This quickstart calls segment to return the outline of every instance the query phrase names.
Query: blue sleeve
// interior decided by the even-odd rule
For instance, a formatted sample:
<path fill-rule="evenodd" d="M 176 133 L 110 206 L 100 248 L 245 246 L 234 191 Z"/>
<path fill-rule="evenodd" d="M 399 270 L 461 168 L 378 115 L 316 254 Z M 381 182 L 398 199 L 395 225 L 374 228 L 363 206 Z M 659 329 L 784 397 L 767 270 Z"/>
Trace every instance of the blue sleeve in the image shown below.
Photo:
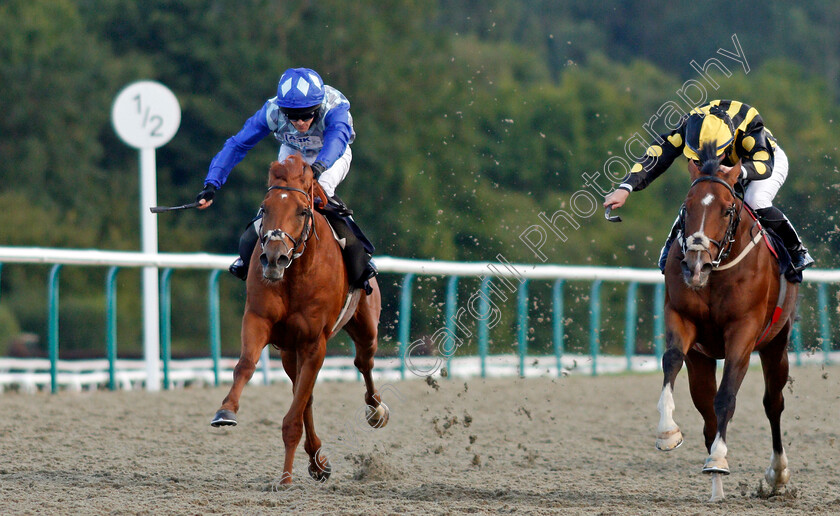
<path fill-rule="evenodd" d="M 223 148 L 212 160 L 204 184 L 212 184 L 218 188 L 224 184 L 231 171 L 259 141 L 271 132 L 266 119 L 266 114 L 269 103 L 268 101 L 260 110 L 247 120 L 240 131 L 226 141 Z"/>
<path fill-rule="evenodd" d="M 342 104 L 328 111 L 324 119 L 325 125 L 325 129 L 323 135 L 323 146 L 315 160 L 324 164 L 327 169 L 331 167 L 345 152 L 352 135 L 352 130 L 349 117 L 349 104 Z"/>

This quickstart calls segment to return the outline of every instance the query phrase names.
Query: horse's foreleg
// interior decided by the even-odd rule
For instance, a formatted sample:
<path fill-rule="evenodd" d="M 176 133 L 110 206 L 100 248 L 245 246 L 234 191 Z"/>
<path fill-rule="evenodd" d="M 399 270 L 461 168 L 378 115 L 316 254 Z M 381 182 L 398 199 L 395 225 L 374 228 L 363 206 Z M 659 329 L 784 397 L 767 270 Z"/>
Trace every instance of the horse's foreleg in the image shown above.
<path fill-rule="evenodd" d="M 789 481 L 790 472 L 787 466 L 787 460 L 781 437 L 780 422 L 781 416 L 784 406 L 783 389 L 788 380 L 789 366 L 787 352 L 787 345 L 790 329 L 789 327 L 782 330 L 779 335 L 764 348 L 760 353 L 761 360 L 765 382 L 765 392 L 763 400 L 766 415 L 771 426 L 772 444 L 772 452 L 770 464 L 765 473 L 765 478 L 770 488 L 775 491 L 783 487 Z"/>
<path fill-rule="evenodd" d="M 688 372 L 690 393 L 694 404 L 704 421 L 703 431 L 707 453 L 711 449 L 717 430 L 717 421 L 714 408 L 714 397 L 717 389 L 716 380 L 716 360 L 706 356 L 692 348 L 686 356 L 686 364 Z"/>
<path fill-rule="evenodd" d="M 745 375 L 749 362 L 749 353 L 745 352 L 740 356 L 733 357 L 727 356 L 724 367 L 721 383 L 714 400 L 714 406 L 717 423 L 717 432 L 709 450 L 709 455 L 703 469 L 704 473 L 716 473 L 729 474 L 728 464 L 726 460 L 727 449 L 726 442 L 726 434 L 728 424 L 734 414 L 736 403 L 736 396 Z"/>
<path fill-rule="evenodd" d="M 683 441 L 682 433 L 673 418 L 674 403 L 673 394 L 676 377 L 681 369 L 687 352 L 696 337 L 696 327 L 681 318 L 666 306 L 666 325 L 668 329 L 666 333 L 667 349 L 662 358 L 662 364 L 664 380 L 662 389 L 657 407 L 660 414 L 660 418 L 657 429 L 656 448 L 663 451 L 670 451 L 681 445 Z"/>
<path fill-rule="evenodd" d="M 297 359 L 298 369 L 293 398 L 290 408 L 283 420 L 282 433 L 285 449 L 284 471 L 280 483 L 289 485 L 292 481 L 292 471 L 295 452 L 303 434 L 304 424 L 304 414 L 310 401 L 316 378 L 325 357 L 325 344 L 323 336 L 318 342 L 304 348 L 298 354 Z M 309 409 L 311 417 L 311 406 Z"/>
<path fill-rule="evenodd" d="M 710 501 L 721 501 L 724 497 L 721 475 L 728 475 L 730 472 L 727 459 L 726 433 L 728 424 L 734 414 L 737 394 L 747 370 L 749 363 L 749 356 L 753 346 L 751 340 L 758 331 L 748 325 L 740 325 L 737 329 L 724 332 L 726 357 L 720 386 L 714 398 L 714 406 L 717 423 L 717 432 L 709 450 L 709 455 L 704 464 L 703 473 L 712 474 L 712 495 Z"/>
<path fill-rule="evenodd" d="M 268 321 L 247 311 L 243 318 L 241 337 L 241 350 L 240 357 L 234 369 L 233 376 L 233 383 L 228 394 L 211 422 L 211 426 L 233 426 L 237 424 L 236 417 L 239 407 L 239 402 L 243 388 L 251 378 L 254 372 L 262 350 L 268 342 L 271 326 Z"/>

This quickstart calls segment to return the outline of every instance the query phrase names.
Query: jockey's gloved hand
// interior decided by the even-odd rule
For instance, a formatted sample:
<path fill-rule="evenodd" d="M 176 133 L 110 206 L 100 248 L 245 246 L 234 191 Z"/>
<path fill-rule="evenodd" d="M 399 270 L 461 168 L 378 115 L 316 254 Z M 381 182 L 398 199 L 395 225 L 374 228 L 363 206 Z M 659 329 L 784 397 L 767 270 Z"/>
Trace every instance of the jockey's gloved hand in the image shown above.
<path fill-rule="evenodd" d="M 315 161 L 311 166 L 313 173 L 314 179 L 318 180 L 322 173 L 326 170 L 326 166 L 320 161 Z"/>
<path fill-rule="evenodd" d="M 216 188 L 213 184 L 208 183 L 204 187 L 202 191 L 198 194 L 196 198 L 196 202 L 201 202 L 199 201 L 204 200 L 208 203 L 212 202 L 215 196 Z"/>

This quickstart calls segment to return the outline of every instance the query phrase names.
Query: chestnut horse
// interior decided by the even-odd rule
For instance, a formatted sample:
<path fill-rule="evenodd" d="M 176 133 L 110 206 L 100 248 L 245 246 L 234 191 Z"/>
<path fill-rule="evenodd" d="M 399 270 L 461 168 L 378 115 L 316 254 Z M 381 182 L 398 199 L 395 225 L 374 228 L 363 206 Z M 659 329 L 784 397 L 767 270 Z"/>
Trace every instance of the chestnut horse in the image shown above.
<path fill-rule="evenodd" d="M 305 429 L 304 448 L 310 459 L 309 472 L 314 479 L 324 482 L 331 473 L 330 463 L 321 450 L 321 441 L 316 434 L 313 421 L 313 389 L 325 356 L 327 341 L 343 327 L 355 342 L 356 355 L 354 363 L 363 376 L 366 388 L 367 420 L 375 428 L 383 427 L 389 419 L 389 411 L 374 386 L 371 374 L 376 350 L 381 303 L 380 292 L 375 278 L 370 280 L 371 294 L 365 297 L 360 289 L 351 290 L 340 247 L 325 218 L 314 210 L 316 198 L 326 201 L 324 191 L 314 179 L 311 168 L 298 156 L 292 155 L 281 163 L 271 163 L 267 192 L 261 208 L 260 245 L 254 248 L 246 285 L 247 295 L 241 333 L 241 354 L 235 369 L 231 389 L 211 422 L 212 426 L 235 426 L 241 392 L 252 376 L 263 349 L 270 343 L 280 350 L 283 367 L 292 382 L 293 400 L 281 426 L 286 458 L 280 484 L 291 483 L 294 454 Z"/>
<path fill-rule="evenodd" d="M 673 450 L 682 443 L 682 433 L 672 417 L 674 407 L 673 392 L 675 379 L 684 361 L 687 367 L 690 393 L 694 404 L 704 419 L 704 436 L 708 455 L 702 472 L 712 474 L 712 502 L 724 499 L 721 475 L 729 475 L 726 440 L 728 424 L 734 413 L 737 393 L 747 371 L 751 352 L 758 350 L 765 380 L 764 408 L 771 427 L 772 455 L 764 478 L 774 491 L 783 487 L 790 477 L 780 429 L 780 418 L 784 407 L 783 388 L 789 379 L 787 347 L 794 319 L 798 285 L 790 283 L 781 275 L 777 260 L 763 241 L 764 234 L 733 189 L 741 171 L 740 162 L 728 170 L 721 168 L 713 146 L 701 149 L 701 167 L 688 162 L 692 183 L 681 212 L 683 241 L 681 246 L 673 246 L 668 256 L 665 271 L 666 296 L 665 315 L 667 349 L 662 358 L 664 384 L 658 404 L 660 417 L 656 447 L 664 451 Z M 716 387 L 716 359 L 725 359 L 720 386 Z"/>

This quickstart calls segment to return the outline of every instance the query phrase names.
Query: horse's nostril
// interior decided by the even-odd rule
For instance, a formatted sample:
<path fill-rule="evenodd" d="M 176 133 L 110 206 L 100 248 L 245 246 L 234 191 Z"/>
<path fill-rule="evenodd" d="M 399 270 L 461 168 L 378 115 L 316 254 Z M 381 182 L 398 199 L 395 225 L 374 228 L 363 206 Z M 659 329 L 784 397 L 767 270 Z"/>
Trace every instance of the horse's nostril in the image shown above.
<path fill-rule="evenodd" d="M 706 263 L 702 265 L 701 269 L 701 273 L 704 274 L 709 274 L 712 270 L 712 266 L 710 263 Z"/>
<path fill-rule="evenodd" d="M 269 266 L 268 265 L 268 259 L 266 254 L 264 253 L 263 252 L 260 256 L 260 262 L 263 267 Z"/>

